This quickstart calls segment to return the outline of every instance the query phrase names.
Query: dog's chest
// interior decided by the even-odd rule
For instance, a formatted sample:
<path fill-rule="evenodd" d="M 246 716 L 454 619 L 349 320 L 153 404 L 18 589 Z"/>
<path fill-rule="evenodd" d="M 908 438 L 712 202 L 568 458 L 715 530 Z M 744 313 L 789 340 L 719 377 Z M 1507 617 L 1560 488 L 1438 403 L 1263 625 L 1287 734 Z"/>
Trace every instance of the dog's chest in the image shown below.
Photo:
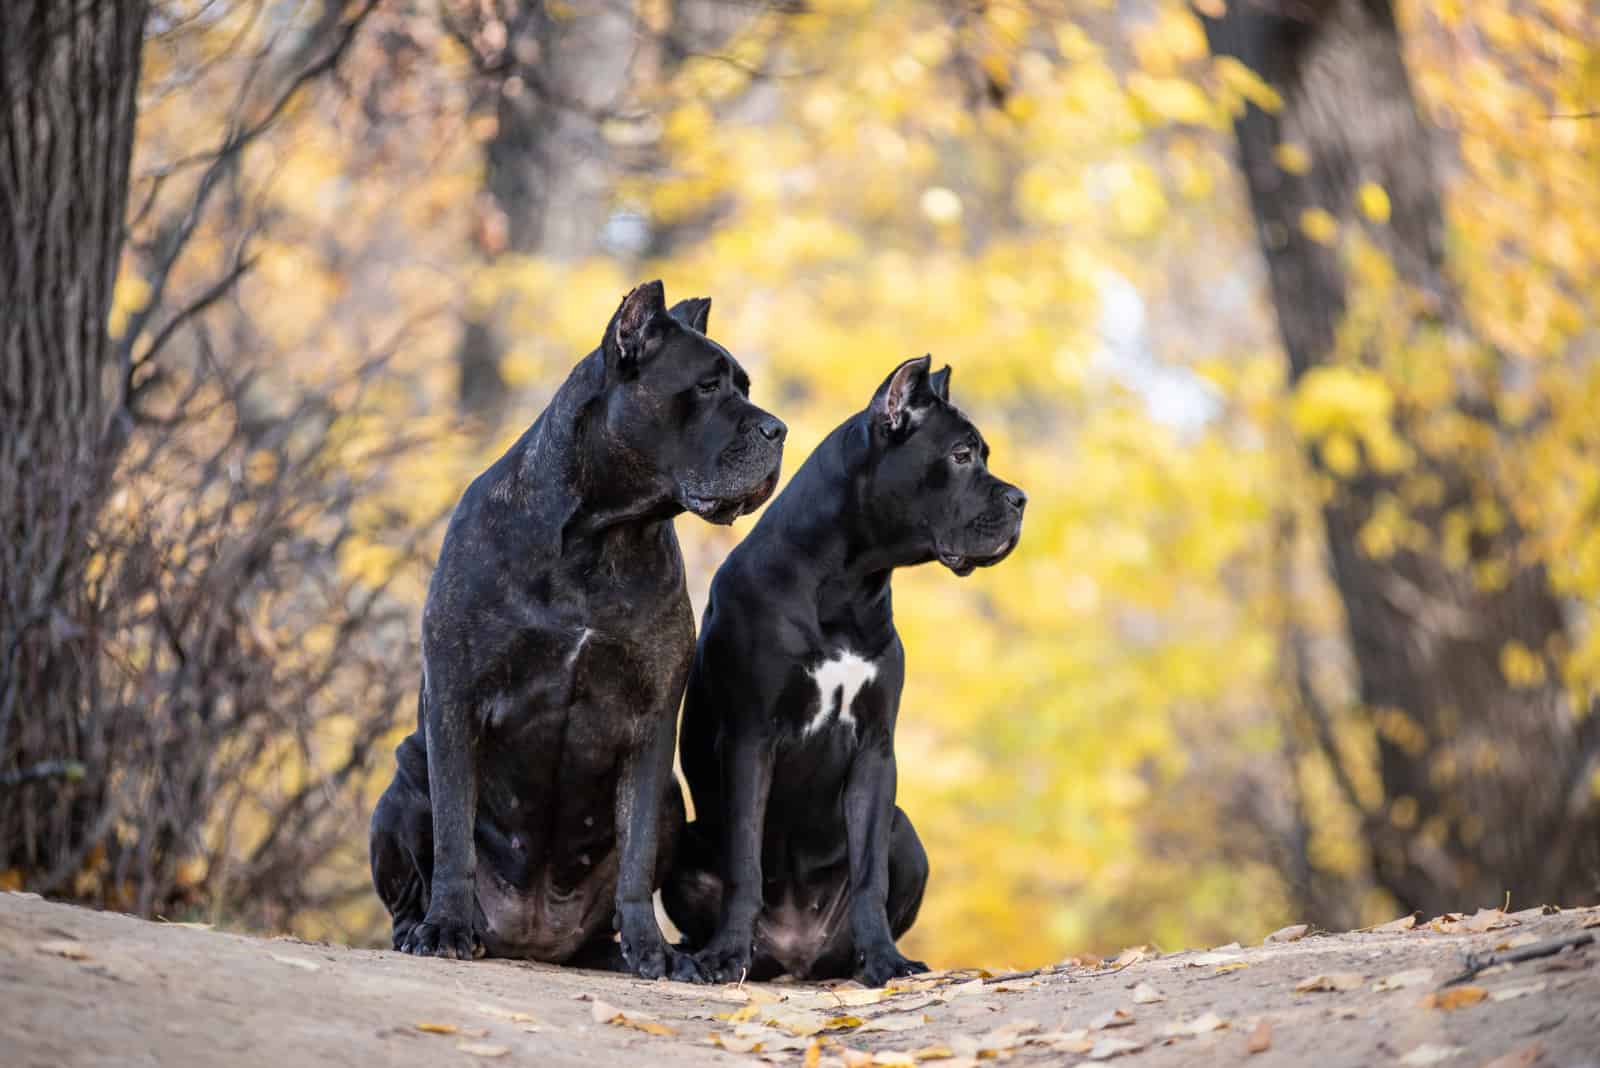
<path fill-rule="evenodd" d="M 877 678 L 878 667 L 875 661 L 869 660 L 848 649 L 839 649 L 807 670 L 816 690 L 814 710 L 802 727 L 802 737 L 809 737 L 829 727 L 845 728 L 853 733 L 857 724 L 854 708 L 857 697 Z"/>

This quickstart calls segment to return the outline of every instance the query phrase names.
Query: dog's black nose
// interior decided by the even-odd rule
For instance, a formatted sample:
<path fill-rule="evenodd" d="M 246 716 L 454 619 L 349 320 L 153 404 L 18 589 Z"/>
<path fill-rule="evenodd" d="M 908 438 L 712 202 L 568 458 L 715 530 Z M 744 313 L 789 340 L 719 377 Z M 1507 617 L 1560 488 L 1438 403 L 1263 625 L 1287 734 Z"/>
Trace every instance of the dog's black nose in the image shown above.
<path fill-rule="evenodd" d="M 1004 496 L 1007 503 L 1015 510 L 1019 512 L 1023 510 L 1027 502 L 1027 495 L 1021 489 L 1014 487 L 1010 487 L 1005 491 Z"/>
<path fill-rule="evenodd" d="M 774 416 L 766 415 L 757 421 L 757 428 L 763 437 L 767 440 L 775 443 L 780 442 L 785 438 L 787 431 L 786 425 Z"/>

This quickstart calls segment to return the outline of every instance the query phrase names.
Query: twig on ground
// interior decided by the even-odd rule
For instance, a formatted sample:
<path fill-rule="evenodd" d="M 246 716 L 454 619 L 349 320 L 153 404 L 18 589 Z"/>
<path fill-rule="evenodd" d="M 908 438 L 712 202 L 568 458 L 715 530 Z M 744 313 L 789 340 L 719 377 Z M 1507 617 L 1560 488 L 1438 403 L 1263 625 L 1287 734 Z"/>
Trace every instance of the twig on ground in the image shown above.
<path fill-rule="evenodd" d="M 1556 955 L 1566 949 L 1580 947 L 1595 942 L 1595 935 L 1590 932 L 1579 932 L 1570 935 L 1549 939 L 1510 951 L 1480 955 L 1473 953 L 1466 954 L 1464 971 L 1444 982 L 1440 989 L 1468 982 L 1485 970 L 1498 964 L 1513 964 Z"/>
<path fill-rule="evenodd" d="M 1019 972 L 1014 972 L 990 976 L 981 980 L 985 985 L 989 985 L 1035 977 L 1044 974 L 1054 972 L 1056 967 L 1052 965 Z"/>

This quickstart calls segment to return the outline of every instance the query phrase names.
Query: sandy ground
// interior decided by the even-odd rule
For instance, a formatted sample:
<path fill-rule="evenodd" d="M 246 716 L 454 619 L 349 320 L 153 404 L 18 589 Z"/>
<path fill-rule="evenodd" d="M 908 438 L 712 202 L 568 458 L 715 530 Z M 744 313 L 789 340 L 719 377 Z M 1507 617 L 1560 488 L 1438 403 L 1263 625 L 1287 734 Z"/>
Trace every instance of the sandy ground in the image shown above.
<path fill-rule="evenodd" d="M 1512 950 L 1553 938 L 1600 934 L 1600 909 L 1495 913 L 1403 931 L 1317 935 L 1257 946 L 1154 955 L 1129 950 L 1116 962 L 1071 964 L 1020 978 L 951 971 L 888 992 L 788 983 L 706 988 L 517 962 L 420 960 L 389 952 L 245 936 L 88 911 L 20 894 L 0 894 L 0 1066 L 71 1065 L 484 1065 L 967 1064 L 1005 1059 L 1022 1066 L 1108 1062 L 1129 1068 L 1200 1064 L 1301 1065 L 1593 1066 L 1600 1068 L 1600 943 L 1486 971 L 1464 986 L 1438 988 L 1463 968 L 1464 954 Z"/>

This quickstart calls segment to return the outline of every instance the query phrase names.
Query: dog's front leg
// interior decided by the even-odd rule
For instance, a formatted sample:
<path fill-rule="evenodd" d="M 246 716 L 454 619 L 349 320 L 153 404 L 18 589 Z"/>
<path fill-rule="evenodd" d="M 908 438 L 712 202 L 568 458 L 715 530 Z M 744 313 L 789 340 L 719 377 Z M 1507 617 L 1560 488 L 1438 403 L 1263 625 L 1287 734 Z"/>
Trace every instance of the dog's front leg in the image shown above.
<path fill-rule="evenodd" d="M 907 959 L 896 949 L 887 914 L 889 848 L 897 783 L 897 771 L 890 738 L 865 740 L 853 759 L 845 790 L 845 817 L 848 846 L 851 891 L 850 916 L 860 979 L 866 986 L 880 986 L 892 979 L 928 970 L 926 964 Z"/>
<path fill-rule="evenodd" d="M 657 922 L 653 900 L 662 798 L 671 769 L 676 736 L 676 717 L 674 708 L 657 716 L 650 741 L 633 749 L 624 758 L 617 786 L 616 819 L 620 858 L 614 922 L 621 934 L 621 950 L 626 966 L 642 978 L 653 979 L 668 976 L 689 982 L 699 978 L 692 959 L 668 947 Z"/>
<path fill-rule="evenodd" d="M 724 890 L 721 915 L 716 933 L 695 957 L 701 971 L 712 982 L 741 982 L 751 966 L 755 925 L 763 906 L 762 838 L 773 773 L 774 755 L 771 740 L 759 735 L 736 737 L 721 761 L 724 805 Z"/>
<path fill-rule="evenodd" d="M 425 682 L 424 717 L 430 798 L 433 820 L 433 872 L 429 903 L 425 918 L 413 930 L 403 950 L 417 955 L 467 959 L 484 955 L 480 933 L 473 929 L 477 909 L 475 883 L 476 858 L 474 830 L 477 806 L 476 727 L 468 706 L 428 691 Z"/>

